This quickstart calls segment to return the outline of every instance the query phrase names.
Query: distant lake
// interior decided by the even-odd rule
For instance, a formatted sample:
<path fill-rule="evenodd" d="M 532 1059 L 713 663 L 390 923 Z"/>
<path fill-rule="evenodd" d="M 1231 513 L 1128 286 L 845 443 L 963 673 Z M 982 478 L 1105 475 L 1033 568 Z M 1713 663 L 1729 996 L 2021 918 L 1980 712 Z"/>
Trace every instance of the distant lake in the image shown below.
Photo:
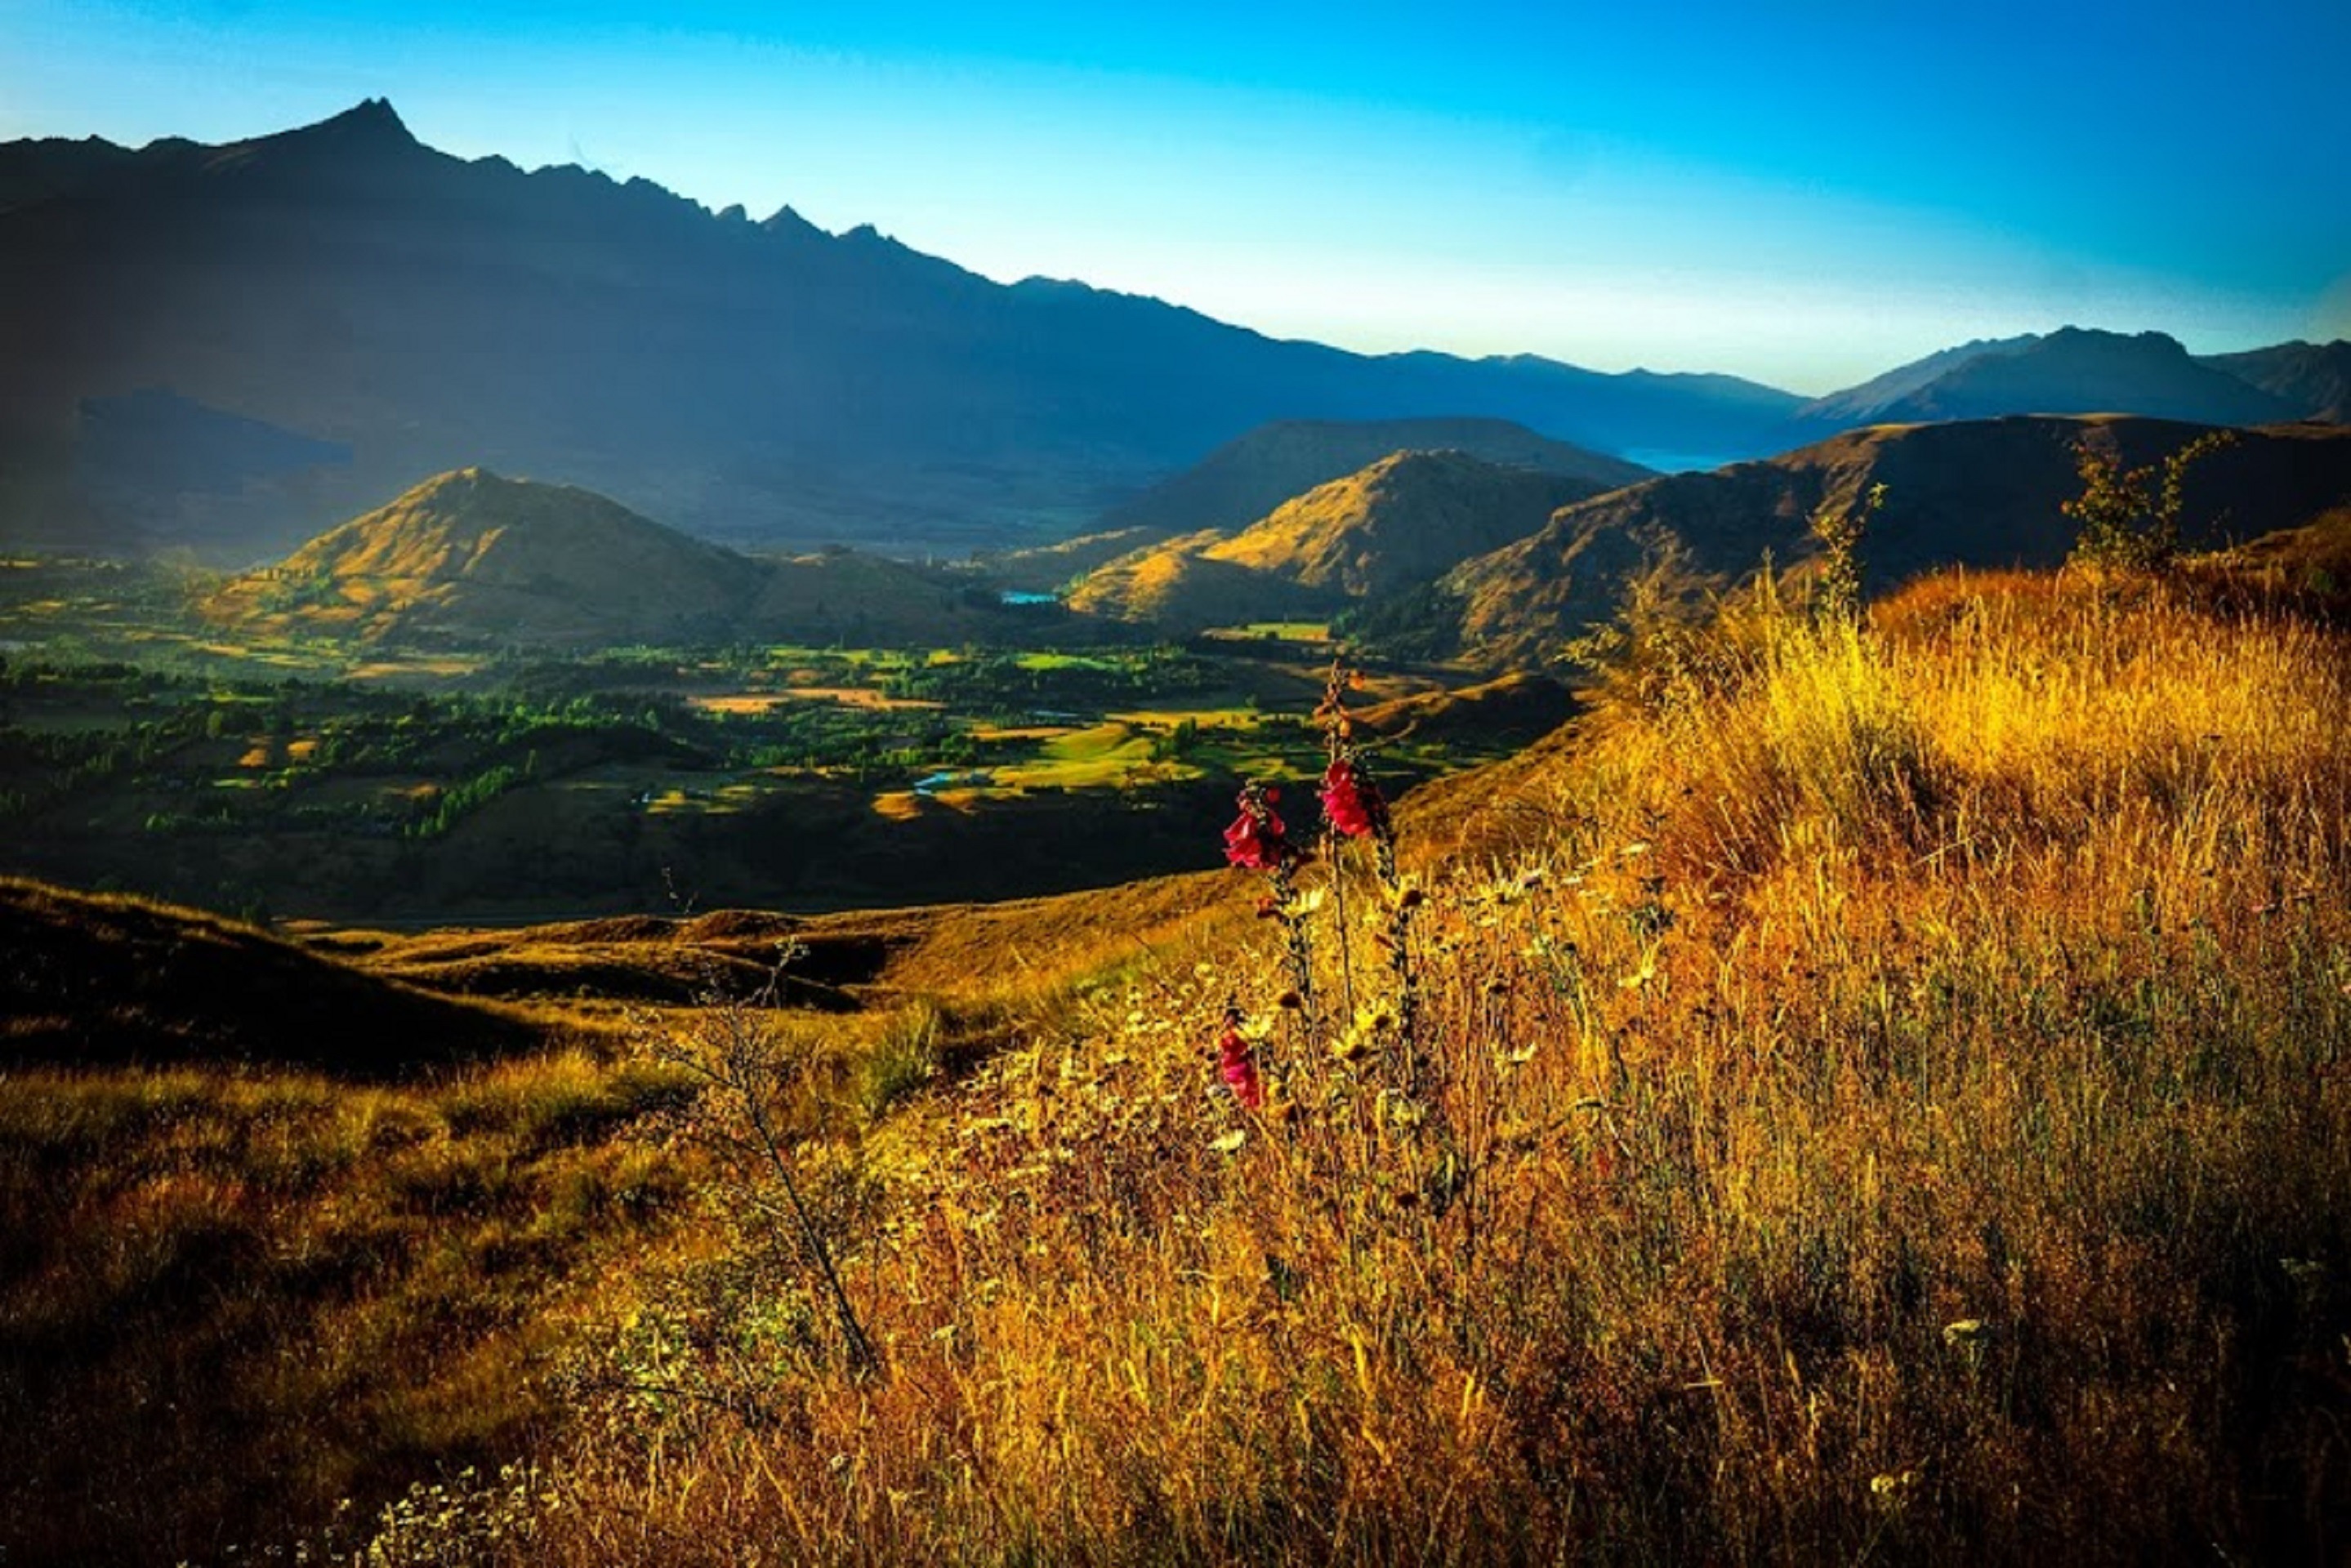
<path fill-rule="evenodd" d="M 1628 450 L 1618 454 L 1626 460 L 1666 473 L 1709 471 L 1740 460 L 1732 456 L 1722 454 L 1687 453 L 1652 450 Z"/>
<path fill-rule="evenodd" d="M 1000 595 L 1000 603 L 1009 607 L 1051 605 L 1060 603 L 1060 596 L 1054 593 L 1020 590 L 1004 590 Z"/>

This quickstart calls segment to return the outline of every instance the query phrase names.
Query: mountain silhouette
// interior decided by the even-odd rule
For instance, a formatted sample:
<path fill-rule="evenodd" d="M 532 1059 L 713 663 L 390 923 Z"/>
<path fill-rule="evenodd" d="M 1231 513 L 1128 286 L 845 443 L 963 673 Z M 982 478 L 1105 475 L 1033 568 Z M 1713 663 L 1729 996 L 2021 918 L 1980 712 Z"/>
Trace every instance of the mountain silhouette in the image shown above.
<path fill-rule="evenodd" d="M 2049 334 L 1977 342 L 1949 349 L 1804 406 L 1786 428 L 1786 435 L 1807 441 L 1862 424 L 1984 420 L 2020 414 L 2124 413 L 2220 425 L 2252 425 L 2303 417 L 2305 410 L 2213 364 L 2193 358 L 2178 341 L 2158 331 L 2129 335 L 2069 327 Z"/>
<path fill-rule="evenodd" d="M 178 540 L 225 556 L 276 551 L 431 474 L 477 463 L 582 484 L 703 536 L 760 543 L 846 541 L 906 554 L 1065 537 L 1125 497 L 1267 421 L 1392 419 L 1439 413 L 1506 419 L 1601 452 L 1644 446 L 1754 452 L 1799 400 L 1731 377 L 1600 373 L 1528 357 L 1468 360 L 1427 352 L 1371 357 L 1270 337 L 1165 303 L 1046 279 L 1000 286 L 863 227 L 831 235 L 786 208 L 762 222 L 712 213 L 645 181 L 447 156 L 416 141 L 388 103 L 373 99 L 319 124 L 221 147 L 169 139 L 133 152 L 101 142 L 16 142 L 0 151 L 0 507 L 122 505 L 80 448 L 85 406 L 147 389 L 350 453 L 300 486 L 263 486 L 245 513 L 181 516 Z M 151 530 L 170 533 L 179 493 L 151 478 L 136 499 Z"/>
<path fill-rule="evenodd" d="M 2012 355 L 2033 348 L 2043 340 L 2037 333 L 2000 339 L 1981 339 L 1946 348 L 1891 369 L 1871 379 L 1807 403 L 1796 415 L 1798 424 L 1843 429 L 1890 421 L 1890 412 L 1908 400 L 1933 395 L 1931 389 L 1940 379 L 1978 358 Z"/>
<path fill-rule="evenodd" d="M 2245 352 L 2201 357 L 2198 363 L 2230 374 L 2282 400 L 2301 418 L 2339 422 L 2351 419 L 2351 341 L 2338 339 L 2321 346 L 2298 340 Z"/>

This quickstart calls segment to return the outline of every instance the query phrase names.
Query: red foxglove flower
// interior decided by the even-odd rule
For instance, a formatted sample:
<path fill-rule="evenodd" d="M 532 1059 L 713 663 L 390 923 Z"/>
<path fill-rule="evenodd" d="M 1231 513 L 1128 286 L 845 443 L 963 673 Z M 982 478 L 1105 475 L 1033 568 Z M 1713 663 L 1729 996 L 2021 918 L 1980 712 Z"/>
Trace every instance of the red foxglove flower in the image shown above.
<path fill-rule="evenodd" d="M 1245 787 L 1238 795 L 1239 814 L 1224 833 L 1225 853 L 1229 864 L 1247 869 L 1271 872 L 1280 868 L 1290 855 L 1285 825 L 1269 803 L 1275 798 L 1275 791 Z"/>
<path fill-rule="evenodd" d="M 1236 1026 L 1228 1023 L 1217 1041 L 1220 1075 L 1238 1102 L 1251 1110 L 1261 1108 L 1264 1102 L 1262 1084 L 1246 1042 Z"/>
<path fill-rule="evenodd" d="M 1333 757 L 1323 777 L 1320 794 L 1325 819 L 1335 831 L 1349 837 L 1363 836 L 1374 832 L 1383 805 L 1377 788 L 1350 758 Z"/>

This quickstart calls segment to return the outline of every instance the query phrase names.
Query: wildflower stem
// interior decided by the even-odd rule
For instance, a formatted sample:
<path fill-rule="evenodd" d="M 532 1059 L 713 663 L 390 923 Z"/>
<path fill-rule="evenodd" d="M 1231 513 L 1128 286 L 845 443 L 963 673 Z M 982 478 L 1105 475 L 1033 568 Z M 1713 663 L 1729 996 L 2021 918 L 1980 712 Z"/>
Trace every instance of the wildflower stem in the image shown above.
<path fill-rule="evenodd" d="M 1340 937 L 1338 950 L 1343 988 L 1343 1017 L 1353 1018 L 1358 1006 L 1352 966 L 1353 929 L 1349 916 L 1345 876 L 1338 857 L 1339 836 L 1335 829 L 1326 824 L 1324 835 L 1326 856 Z"/>

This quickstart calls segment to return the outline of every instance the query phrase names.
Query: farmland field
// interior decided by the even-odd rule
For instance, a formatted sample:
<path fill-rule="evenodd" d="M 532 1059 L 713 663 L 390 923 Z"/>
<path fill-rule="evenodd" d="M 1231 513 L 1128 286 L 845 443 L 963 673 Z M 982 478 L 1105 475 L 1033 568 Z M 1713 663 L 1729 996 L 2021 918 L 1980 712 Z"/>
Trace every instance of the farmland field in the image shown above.
<path fill-rule="evenodd" d="M 6 869 L 166 897 L 247 916 L 383 919 L 521 919 L 725 899 L 805 907 L 1046 892 L 1202 864 L 1197 836 L 1173 833 L 1167 805 L 1212 815 L 1240 776 L 1294 780 L 1321 765 L 1306 720 L 1322 694 L 1329 650 L 1317 628 L 1250 628 L 1243 640 L 1094 647 L 891 648 L 793 645 L 611 648 L 575 657 L 517 649 L 384 647 L 321 638 L 236 639 L 189 615 L 190 585 L 163 567 L 19 558 L 0 571 L 0 806 Z M 1375 756 L 1399 786 L 1502 753 L 1541 730 L 1522 713 L 1508 723 L 1449 725 L 1438 741 L 1414 732 Z M 1431 666 L 1372 670 L 1365 698 L 1395 703 L 1437 701 L 1467 677 Z M 1007 850 L 1049 822 L 1054 856 Z"/>

